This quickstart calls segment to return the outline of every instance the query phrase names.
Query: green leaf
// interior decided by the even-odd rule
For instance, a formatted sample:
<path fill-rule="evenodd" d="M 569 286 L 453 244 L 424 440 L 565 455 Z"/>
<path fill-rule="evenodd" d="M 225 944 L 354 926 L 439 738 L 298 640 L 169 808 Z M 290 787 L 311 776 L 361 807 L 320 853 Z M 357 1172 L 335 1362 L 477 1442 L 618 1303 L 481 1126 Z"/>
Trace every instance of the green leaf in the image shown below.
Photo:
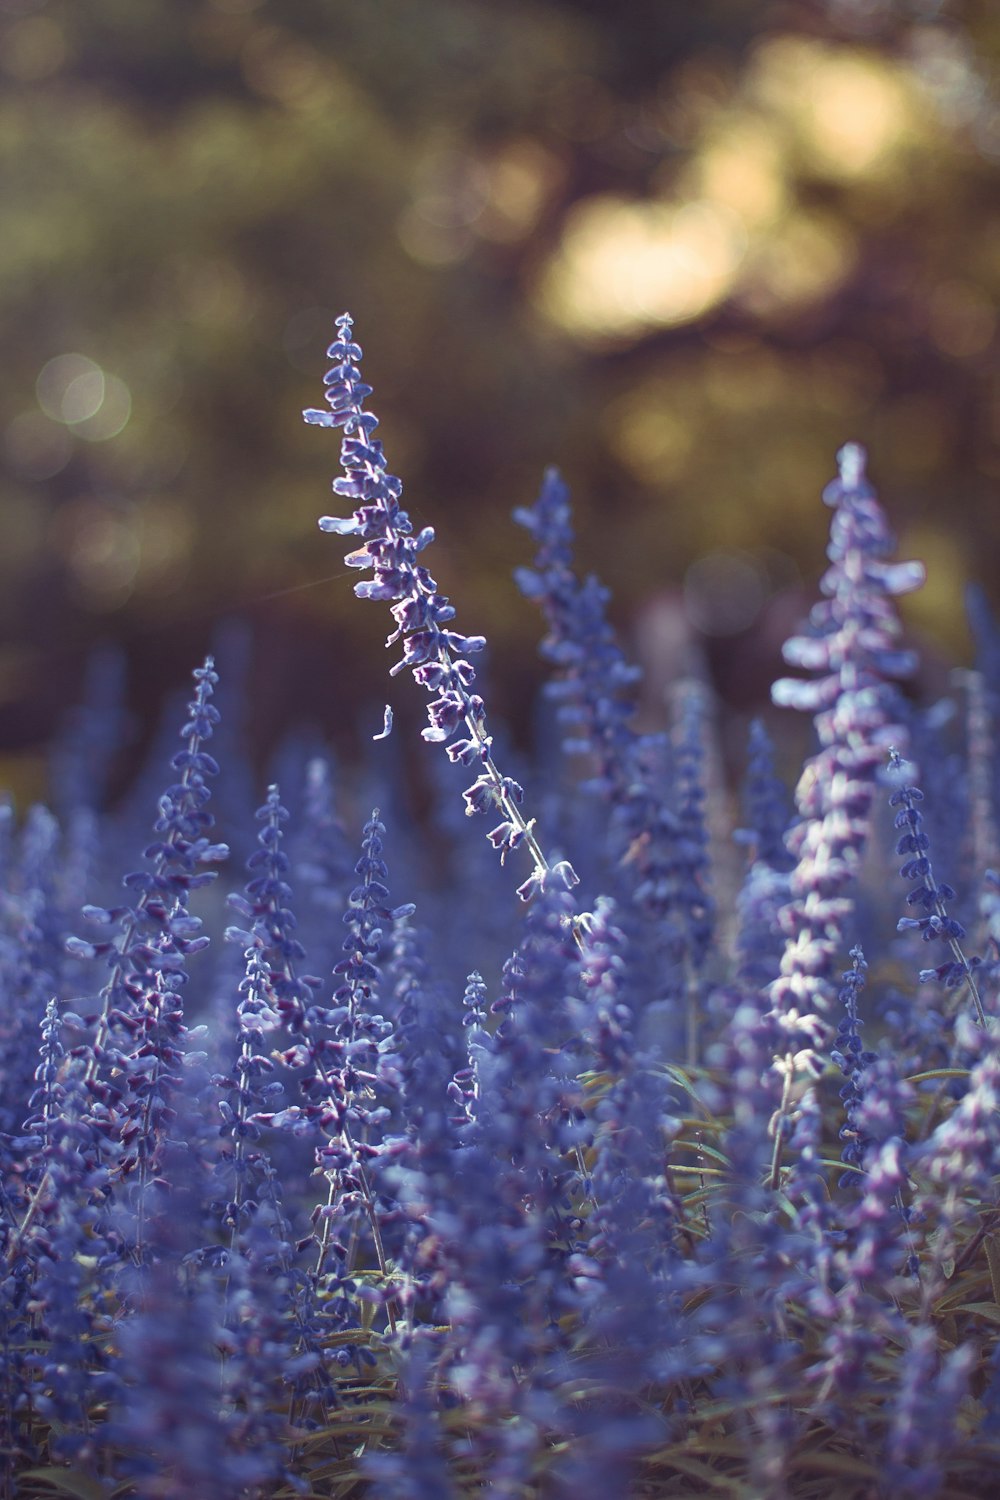
<path fill-rule="evenodd" d="M 970 1075 L 968 1069 L 956 1068 L 942 1068 L 929 1070 L 908 1076 L 905 1082 L 912 1084 L 938 1080 L 967 1079 Z"/>
<path fill-rule="evenodd" d="M 820 1450 L 807 1450 L 795 1454 L 795 1467 L 820 1471 L 824 1473 L 869 1479 L 877 1478 L 877 1472 L 870 1463 L 845 1453 Z"/>
<path fill-rule="evenodd" d="M 982 1318 L 991 1323 L 1000 1326 L 1000 1306 L 993 1302 L 973 1302 L 960 1305 L 951 1310 L 956 1313 L 967 1313 Z"/>
<path fill-rule="evenodd" d="M 80 1500 L 104 1500 L 106 1492 L 99 1482 L 88 1476 L 54 1465 L 22 1472 L 21 1478 L 38 1480 L 51 1486 L 59 1492 L 73 1496 Z"/>
<path fill-rule="evenodd" d="M 742 1497 L 749 1497 L 750 1491 L 744 1482 L 735 1477 L 712 1468 L 710 1464 L 687 1454 L 681 1454 L 674 1450 L 668 1450 L 653 1456 L 653 1460 L 657 1466 L 662 1465 L 673 1469 L 709 1485 L 714 1490 Z"/>
<path fill-rule="evenodd" d="M 722 1166 L 729 1169 L 730 1163 L 727 1156 L 715 1148 L 702 1141 L 692 1141 L 684 1139 L 674 1141 L 675 1148 L 682 1148 L 718 1162 Z M 672 1163 L 673 1167 L 681 1164 Z"/>
<path fill-rule="evenodd" d="M 990 1277 L 994 1301 L 1000 1305 L 1000 1243 L 995 1235 L 987 1235 L 984 1240 L 985 1251 Z"/>

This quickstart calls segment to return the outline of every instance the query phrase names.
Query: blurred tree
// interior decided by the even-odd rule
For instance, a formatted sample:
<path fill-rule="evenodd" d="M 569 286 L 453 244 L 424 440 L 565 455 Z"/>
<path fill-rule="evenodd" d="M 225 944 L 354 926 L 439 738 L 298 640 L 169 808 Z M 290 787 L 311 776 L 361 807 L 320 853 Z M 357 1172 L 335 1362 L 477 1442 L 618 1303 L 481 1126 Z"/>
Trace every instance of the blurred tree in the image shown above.
<path fill-rule="evenodd" d="M 573 485 L 581 522 L 580 556 L 615 589 L 617 615 L 652 663 L 654 690 L 685 646 L 707 649 L 718 685 L 739 708 L 750 707 L 775 672 L 777 643 L 821 564 L 824 523 L 816 498 L 846 437 L 870 444 L 874 475 L 911 552 L 931 558 L 931 583 L 908 617 L 951 650 L 963 648 L 959 585 L 970 569 L 989 584 L 1000 559 L 1000 395 L 995 348 L 1000 239 L 997 6 L 910 0 L 703 0 L 699 6 L 554 0 L 114 0 L 0 0 L 0 185 L 6 210 L 0 262 L 3 573 L 0 739 L 16 749 L 38 747 L 75 691 L 85 650 L 110 636 L 127 646 L 134 703 L 148 715 L 167 684 L 181 681 L 223 617 L 244 613 L 256 626 L 260 747 L 306 710 L 331 730 L 351 715 L 385 665 L 344 579 L 315 525 L 337 452 L 299 424 L 298 408 L 316 402 L 335 313 L 354 312 L 387 448 L 415 519 L 439 527 L 438 573 L 467 627 L 489 635 L 501 708 L 532 663 L 536 627 L 507 578 L 525 552 L 508 511 L 532 498 L 545 463 L 559 462 Z"/>

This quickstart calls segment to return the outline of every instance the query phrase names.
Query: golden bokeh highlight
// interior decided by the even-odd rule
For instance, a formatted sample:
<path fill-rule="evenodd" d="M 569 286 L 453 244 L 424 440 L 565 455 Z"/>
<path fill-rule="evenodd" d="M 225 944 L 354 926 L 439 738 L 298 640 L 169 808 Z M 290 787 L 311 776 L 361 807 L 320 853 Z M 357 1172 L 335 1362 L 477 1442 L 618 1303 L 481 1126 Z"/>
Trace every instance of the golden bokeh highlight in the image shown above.
<path fill-rule="evenodd" d="M 536 284 L 536 304 L 552 324 L 582 344 L 631 343 L 653 330 L 691 323 L 730 298 L 758 317 L 792 317 L 833 294 L 849 278 L 857 262 L 857 245 L 843 214 L 813 205 L 806 190 L 811 178 L 852 185 L 867 181 L 882 191 L 906 175 L 913 152 L 930 141 L 916 81 L 903 63 L 811 38 L 778 35 L 757 45 L 738 89 L 727 89 L 723 79 L 687 80 L 688 94 L 698 99 L 687 126 L 694 133 L 689 158 L 680 171 L 661 170 L 651 196 L 637 200 L 610 193 L 586 197 L 567 214 L 560 241 Z M 942 313 L 943 338 L 972 342 L 985 336 L 985 317 L 956 299 L 956 311 Z"/>
<path fill-rule="evenodd" d="M 703 200 L 682 205 L 630 202 L 614 195 L 598 195 L 582 201 L 569 214 L 560 249 L 537 290 L 538 303 L 551 320 L 585 344 L 634 337 L 658 326 L 676 326 L 697 319 L 729 293 L 746 248 L 746 232 L 738 216 L 723 206 Z"/>
<path fill-rule="evenodd" d="M 748 100 L 759 103 L 789 131 L 795 149 L 813 171 L 835 180 L 852 181 L 891 170 L 897 153 L 909 149 L 920 124 L 919 96 L 907 68 L 886 58 L 809 38 L 782 35 L 758 46 L 747 75 Z"/>

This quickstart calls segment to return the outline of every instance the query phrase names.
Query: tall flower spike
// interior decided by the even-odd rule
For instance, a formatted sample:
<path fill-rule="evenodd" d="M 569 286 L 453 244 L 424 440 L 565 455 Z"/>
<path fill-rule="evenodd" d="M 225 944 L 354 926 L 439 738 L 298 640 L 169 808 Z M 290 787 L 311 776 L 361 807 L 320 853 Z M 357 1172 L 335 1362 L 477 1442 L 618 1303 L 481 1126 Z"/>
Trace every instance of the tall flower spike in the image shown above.
<path fill-rule="evenodd" d="M 556 468 L 547 469 L 540 492 L 533 506 L 516 508 L 512 518 L 531 533 L 537 545 L 533 567 L 515 569 L 515 581 L 523 594 L 540 606 L 549 629 L 539 653 L 556 667 L 558 676 L 546 684 L 544 692 L 559 704 L 558 715 L 567 732 L 562 745 L 567 754 L 592 755 L 596 773 L 589 786 L 618 802 L 634 774 L 630 762 L 636 736 L 631 724 L 637 708 L 641 669 L 627 662 L 607 618 L 608 591 L 593 574 L 581 581 L 573 567 L 574 538 L 568 488 Z"/>
<path fill-rule="evenodd" d="M 435 696 L 428 707 L 429 725 L 421 732 L 427 741 L 444 743 L 460 730 L 464 737 L 449 744 L 449 759 L 480 770 L 465 796 L 467 814 L 497 812 L 501 820 L 488 836 L 502 858 L 523 844 L 534 860 L 533 872 L 517 891 L 525 902 L 548 885 L 570 890 L 579 880 L 566 860 L 550 863 L 537 840 L 532 823 L 520 810 L 524 790 L 512 779 L 502 775 L 493 758 L 482 698 L 470 691 L 476 672 L 466 657 L 484 648 L 485 639 L 446 628 L 456 613 L 446 597 L 439 594 L 434 578 L 416 559 L 434 538 L 433 528 L 426 527 L 413 537 L 411 520 L 400 504 L 402 481 L 388 473 L 381 442 L 372 436 L 379 420 L 363 406 L 372 389 L 360 378 L 361 347 L 352 340 L 353 320 L 346 312 L 337 321 L 338 337 L 327 352 L 334 364 L 325 377 L 328 411 L 309 409 L 302 414 L 308 424 L 345 429 L 340 452 L 344 475 L 332 482 L 335 494 L 356 501 L 357 507 L 350 518 L 322 517 L 319 523 L 323 531 L 360 537 L 364 544 L 345 558 L 349 568 L 372 569 L 374 577 L 355 584 L 357 597 L 389 601 L 396 626 L 385 644 L 403 643 L 403 656 L 389 671 L 393 676 L 409 666 L 416 681 Z"/>
<path fill-rule="evenodd" d="M 851 905 L 849 889 L 858 871 L 869 831 L 876 776 L 888 748 L 904 734 L 896 721 L 898 694 L 890 679 L 911 675 L 917 665 L 914 653 L 899 648 L 900 626 L 893 600 L 923 584 L 922 563 L 890 563 L 894 540 L 866 474 L 864 449 L 849 443 L 838 454 L 839 477 L 825 488 L 823 500 L 834 509 L 827 554 L 831 564 L 819 585 L 825 598 L 812 609 L 806 632 L 787 641 L 783 652 L 787 663 L 822 674 L 815 680 L 781 679 L 772 686 L 774 703 L 812 712 L 821 749 L 806 765 L 795 793 L 800 820 L 789 833 L 789 847 L 797 862 L 790 878 L 791 899 L 779 916 L 786 937 L 780 975 L 770 989 L 775 1019 L 784 1036 L 784 1055 L 775 1061 L 783 1095 L 775 1120 L 775 1147 L 771 1179 L 776 1187 L 796 1074 L 821 1071 L 816 1057 L 827 1036 L 826 1014 L 834 996 L 833 968 Z"/>
<path fill-rule="evenodd" d="M 864 1096 L 865 1070 L 877 1060 L 877 1054 L 864 1050 L 860 1034 L 863 1024 L 858 1013 L 858 997 L 864 986 L 868 967 L 861 946 L 857 945 L 851 951 L 852 968 L 844 973 L 840 997 L 846 1012 L 838 1027 L 836 1039 L 830 1058 L 840 1068 L 845 1080 L 840 1092 L 844 1107 L 845 1122 L 840 1131 L 840 1139 L 846 1143 L 840 1157 L 848 1167 L 863 1169 L 866 1153 L 873 1143 L 863 1130 L 859 1128 L 858 1111 Z M 841 1187 L 856 1185 L 858 1173 L 848 1170 L 838 1179 Z"/>
<path fill-rule="evenodd" d="M 169 764 L 178 777 L 159 798 L 153 842 L 143 851 L 149 867 L 126 874 L 121 882 L 132 895 L 131 903 L 110 909 L 91 905 L 83 907 L 83 915 L 100 929 L 119 928 L 117 935 L 93 942 L 68 937 L 65 951 L 79 958 L 104 958 L 111 973 L 97 1000 L 97 1010 L 83 1018 L 95 1027 L 93 1039 L 84 1049 L 83 1083 L 94 1099 L 93 1114 L 108 1139 L 108 1152 L 115 1154 L 116 1110 L 135 1065 L 128 1060 L 147 999 L 169 976 L 183 971 L 186 958 L 207 946 L 210 938 L 201 931 L 201 919 L 189 913 L 189 894 L 216 879 L 216 872 L 205 867 L 228 858 L 228 847 L 211 839 L 214 816 L 206 809 L 211 796 L 210 781 L 220 770 L 213 756 L 204 748 L 220 718 L 211 700 L 218 678 L 211 655 L 193 674 L 196 686 L 180 733 L 183 743 Z M 11 1254 L 30 1225 L 48 1188 L 47 1174 L 31 1197 L 21 1226 L 6 1253 Z"/>

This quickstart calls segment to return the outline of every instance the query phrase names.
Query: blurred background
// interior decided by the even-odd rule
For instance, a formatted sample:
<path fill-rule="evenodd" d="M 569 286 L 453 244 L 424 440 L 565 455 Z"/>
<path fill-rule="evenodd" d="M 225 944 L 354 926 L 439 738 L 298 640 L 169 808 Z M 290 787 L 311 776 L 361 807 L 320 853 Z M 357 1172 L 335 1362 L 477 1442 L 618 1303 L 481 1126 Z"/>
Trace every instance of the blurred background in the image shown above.
<path fill-rule="evenodd" d="M 1000 376 L 996 351 L 1000 270 L 1000 9 L 995 0 L 625 0 L 0 0 L 0 296 L 4 357 L 0 373 L 0 779 L 26 798 L 44 791 L 46 744 L 76 701 L 95 647 L 119 649 L 134 733 L 120 775 L 140 756 L 162 701 L 211 647 L 242 629 L 252 695 L 252 751 L 262 765 L 287 727 L 308 720 L 346 748 L 379 728 L 383 701 L 422 723 L 423 697 L 408 677 L 389 684 L 385 609 L 354 600 L 342 540 L 318 533 L 339 455 L 336 436 L 303 426 L 300 408 L 318 404 L 335 315 L 351 309 L 387 453 L 415 523 L 438 529 L 428 563 L 465 629 L 488 636 L 488 705 L 527 737 L 541 623 L 510 580 L 531 549 L 509 512 L 534 499 L 546 464 L 559 465 L 575 493 L 581 568 L 605 579 L 627 648 L 645 664 L 651 718 L 677 670 L 703 670 L 735 724 L 765 703 L 783 640 L 814 599 L 830 514 L 818 499 L 844 440 L 860 440 L 905 555 L 927 560 L 930 581 L 904 608 L 931 675 L 968 655 L 962 588 L 975 578 L 996 598 L 1000 555 Z"/>

